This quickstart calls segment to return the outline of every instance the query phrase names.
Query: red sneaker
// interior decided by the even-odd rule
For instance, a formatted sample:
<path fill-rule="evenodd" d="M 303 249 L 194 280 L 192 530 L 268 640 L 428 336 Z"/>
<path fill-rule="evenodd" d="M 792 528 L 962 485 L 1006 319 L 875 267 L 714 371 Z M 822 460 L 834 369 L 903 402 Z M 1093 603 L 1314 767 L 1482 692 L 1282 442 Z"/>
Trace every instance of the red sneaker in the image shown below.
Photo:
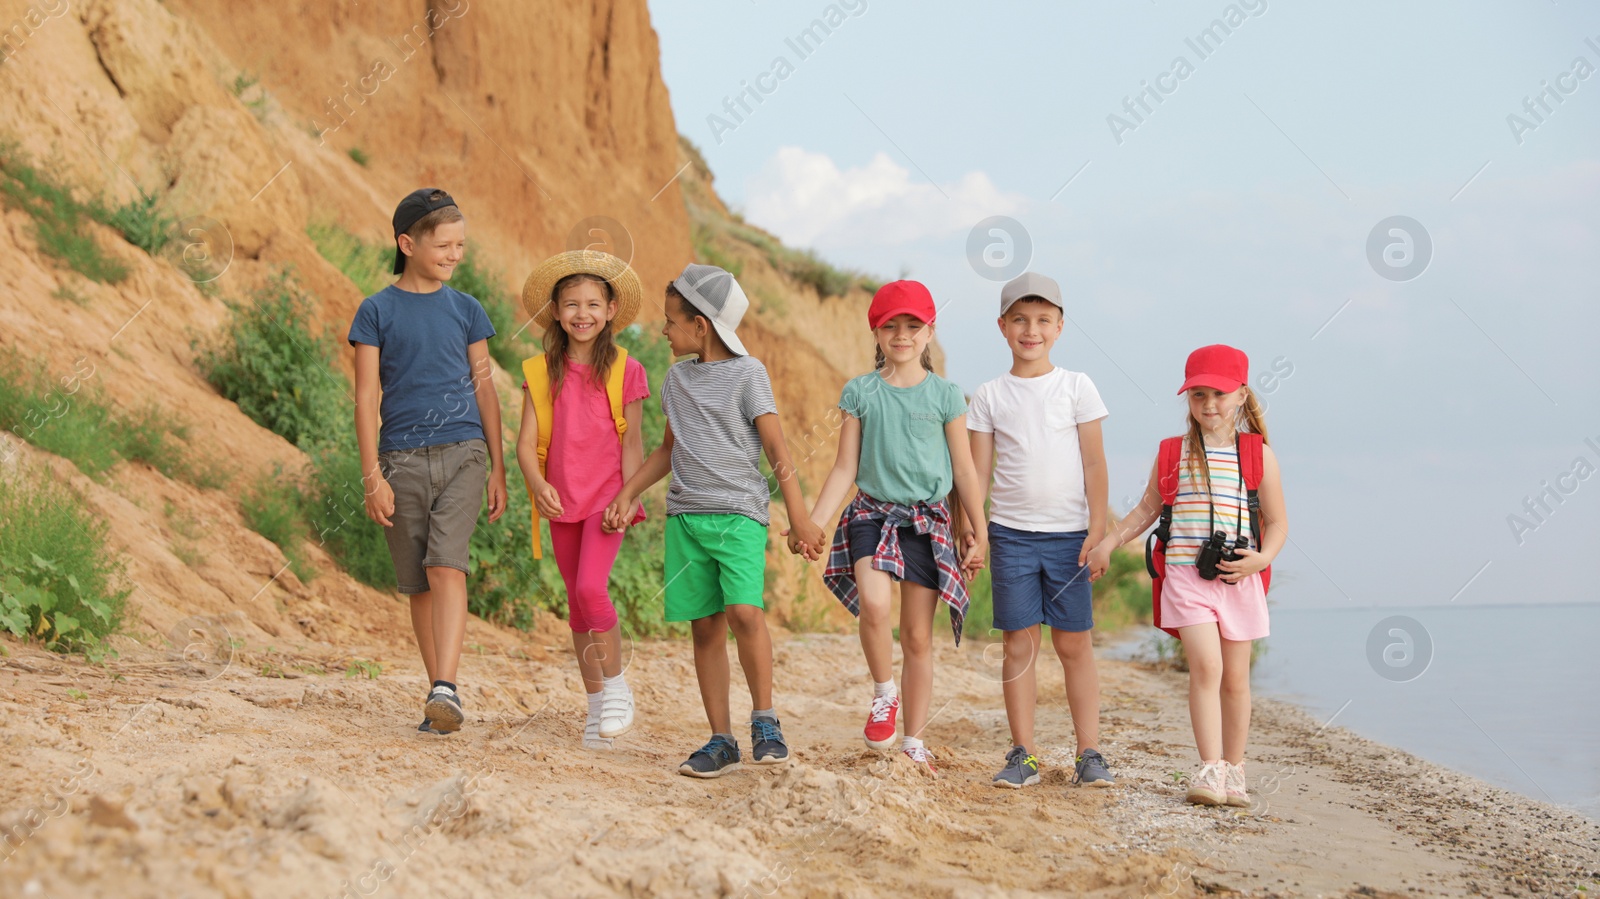
<path fill-rule="evenodd" d="M 898 693 L 889 696 L 875 697 L 872 703 L 864 733 L 865 741 L 870 748 L 881 750 L 891 748 L 894 744 L 897 725 L 896 718 L 901 702 Z"/>

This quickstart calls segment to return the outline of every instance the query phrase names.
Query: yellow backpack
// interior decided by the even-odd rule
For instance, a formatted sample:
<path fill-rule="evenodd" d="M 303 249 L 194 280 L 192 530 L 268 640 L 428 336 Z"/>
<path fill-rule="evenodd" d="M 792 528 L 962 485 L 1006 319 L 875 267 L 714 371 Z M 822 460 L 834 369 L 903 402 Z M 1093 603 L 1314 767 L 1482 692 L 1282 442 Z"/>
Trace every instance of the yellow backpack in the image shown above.
<path fill-rule="evenodd" d="M 548 451 L 553 431 L 553 400 L 544 353 L 523 361 L 522 366 L 529 396 L 532 401 L 537 419 L 537 459 L 541 476 L 545 474 Z M 628 428 L 623 409 L 623 388 L 627 350 L 617 346 L 617 357 L 607 376 L 606 390 L 619 441 Z M 532 510 L 532 551 L 534 559 L 542 559 L 541 535 L 539 526 L 540 516 L 530 482 L 527 486 Z"/>

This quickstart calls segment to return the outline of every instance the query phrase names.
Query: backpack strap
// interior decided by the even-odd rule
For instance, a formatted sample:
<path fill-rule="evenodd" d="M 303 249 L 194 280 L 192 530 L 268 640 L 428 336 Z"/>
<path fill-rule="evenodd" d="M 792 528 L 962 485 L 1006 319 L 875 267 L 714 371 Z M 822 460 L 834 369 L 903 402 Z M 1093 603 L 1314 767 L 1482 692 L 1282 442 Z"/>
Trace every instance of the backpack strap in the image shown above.
<path fill-rule="evenodd" d="M 1166 543 L 1170 538 L 1170 530 L 1172 518 L 1172 507 L 1175 501 L 1184 436 L 1164 438 L 1160 443 L 1156 469 L 1158 479 L 1157 486 L 1162 505 L 1159 522 L 1146 541 L 1146 559 L 1147 571 L 1153 579 L 1161 577 L 1164 570 L 1164 563 L 1158 571 L 1154 556 L 1163 555 Z"/>
<path fill-rule="evenodd" d="M 535 412 L 537 428 L 537 463 L 541 476 L 545 473 L 547 456 L 553 430 L 553 403 L 545 354 L 540 354 L 523 361 L 522 366 L 527 392 Z M 534 559 L 542 559 L 541 534 L 539 524 L 540 516 L 537 505 L 533 500 L 532 483 L 525 483 L 529 495 L 531 510 L 531 534 L 532 554 Z"/>
<path fill-rule="evenodd" d="M 1258 488 L 1264 475 L 1264 440 L 1261 434 L 1241 432 L 1237 436 L 1241 476 L 1247 491 L 1247 503 L 1250 514 L 1253 546 L 1257 551 L 1261 551 L 1261 520 Z M 1270 586 L 1271 565 L 1261 572 L 1264 591 Z"/>
<path fill-rule="evenodd" d="M 621 347 L 616 347 L 617 356 L 608 374 L 607 383 L 607 394 L 619 441 L 626 432 L 629 427 L 624 414 L 623 390 L 628 356 L 627 350 Z"/>
<path fill-rule="evenodd" d="M 1237 435 L 1239 461 L 1242 479 L 1247 492 L 1247 503 L 1251 519 L 1252 539 L 1256 549 L 1260 549 L 1260 508 L 1258 494 L 1258 488 L 1263 475 L 1263 456 L 1261 435 L 1240 431 Z"/>

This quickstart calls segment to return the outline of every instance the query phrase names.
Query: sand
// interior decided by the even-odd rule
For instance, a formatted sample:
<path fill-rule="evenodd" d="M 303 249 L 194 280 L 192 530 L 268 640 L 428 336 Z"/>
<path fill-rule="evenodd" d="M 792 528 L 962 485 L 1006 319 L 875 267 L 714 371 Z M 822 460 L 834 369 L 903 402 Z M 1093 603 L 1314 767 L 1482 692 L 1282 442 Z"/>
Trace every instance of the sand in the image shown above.
<path fill-rule="evenodd" d="M 1121 779 L 1113 790 L 1070 786 L 1070 729 L 1056 660 L 1044 657 L 1040 725 L 1041 786 L 1014 792 L 988 785 L 1008 744 L 993 651 L 940 647 L 930 746 L 938 757 L 936 780 L 865 747 L 859 735 L 868 683 L 857 643 L 847 635 L 778 635 L 776 660 L 779 707 L 795 758 L 780 768 L 747 767 L 710 782 L 679 776 L 674 767 L 707 737 L 686 642 L 634 644 L 627 673 L 641 703 L 637 725 L 607 752 L 577 749 L 584 710 L 572 658 L 554 621 L 532 636 L 496 630 L 497 644 L 474 644 L 462 666 L 470 726 L 448 738 L 416 732 L 424 678 L 404 646 L 230 648 L 223 621 L 208 623 L 217 640 L 163 653 L 132 649 L 102 668 L 7 641 L 0 668 L 5 765 L 0 767 L 0 896 L 50 896 L 541 896 L 1196 895 L 1574 895 L 1600 878 L 1600 825 L 1316 722 L 1289 705 L 1258 701 L 1249 766 L 1256 806 L 1228 811 L 1187 807 L 1169 773 L 1192 762 L 1182 675 L 1124 661 L 1102 661 L 1104 751 Z M 345 676 L 352 656 L 380 660 L 378 677 Z M 748 699 L 734 691 L 735 715 L 748 714 Z"/>

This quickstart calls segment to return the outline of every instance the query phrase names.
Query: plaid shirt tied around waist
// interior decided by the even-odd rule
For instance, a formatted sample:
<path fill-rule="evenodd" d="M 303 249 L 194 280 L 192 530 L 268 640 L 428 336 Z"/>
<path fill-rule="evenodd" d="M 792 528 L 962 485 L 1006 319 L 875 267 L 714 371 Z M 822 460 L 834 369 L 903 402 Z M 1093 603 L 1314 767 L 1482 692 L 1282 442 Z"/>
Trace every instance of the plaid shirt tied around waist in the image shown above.
<path fill-rule="evenodd" d="M 916 533 L 930 535 L 934 557 L 939 575 L 939 598 L 948 606 L 956 645 L 960 644 L 963 623 L 969 604 L 952 533 L 950 509 L 943 500 L 933 503 L 920 502 L 912 506 L 878 500 L 860 491 L 845 509 L 836 528 L 823 578 L 825 583 L 852 615 L 859 617 L 859 596 L 850 557 L 848 530 L 852 522 L 873 521 L 881 524 L 880 537 L 872 559 L 872 568 L 890 573 L 898 580 L 904 580 L 905 566 L 899 535 L 899 527 L 910 525 Z"/>

